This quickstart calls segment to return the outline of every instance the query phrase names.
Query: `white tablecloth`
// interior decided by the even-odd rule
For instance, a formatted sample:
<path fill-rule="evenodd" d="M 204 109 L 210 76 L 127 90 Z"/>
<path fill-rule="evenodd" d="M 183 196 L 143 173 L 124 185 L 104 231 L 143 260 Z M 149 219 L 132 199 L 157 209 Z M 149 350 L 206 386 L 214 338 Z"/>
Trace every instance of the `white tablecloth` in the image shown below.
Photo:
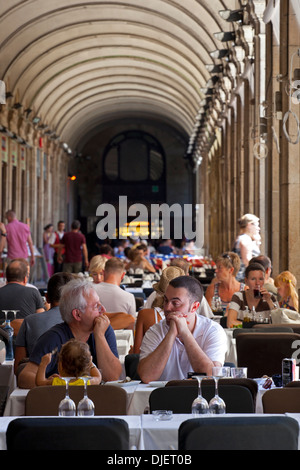
<path fill-rule="evenodd" d="M 139 384 L 135 383 L 134 385 L 127 385 L 123 387 L 127 393 L 127 415 L 133 415 L 138 416 L 148 412 L 149 410 L 149 397 L 151 393 L 156 387 L 153 387 L 147 384 Z M 3 416 L 24 416 L 25 412 L 25 401 L 28 390 L 24 389 L 16 388 L 8 398 Z M 256 414 L 263 413 L 262 404 L 262 395 L 267 390 L 259 388 L 256 401 Z"/>
<path fill-rule="evenodd" d="M 227 339 L 227 350 L 225 358 L 225 362 L 230 362 L 236 365 L 237 367 L 237 360 L 236 345 L 236 341 L 234 337 L 233 339 L 233 329 L 224 329 Z"/>
<path fill-rule="evenodd" d="M 128 423 L 130 434 L 130 447 L 131 449 L 159 451 L 161 450 L 170 451 L 178 449 L 178 430 L 182 422 L 193 417 L 191 414 L 183 414 L 173 415 L 172 419 L 168 421 L 156 421 L 153 416 L 149 414 L 150 415 L 134 416 L 112 416 L 112 417 L 124 419 Z M 6 450 L 6 431 L 8 424 L 16 417 L 2 417 L 0 420 L 0 450 Z M 296 419 L 299 423 L 300 419 L 300 415 L 288 414 L 286 415 Z M 219 415 L 208 415 L 203 417 L 203 419 L 214 419 L 214 417 Z M 267 415 L 248 414 L 238 415 L 254 417 Z M 229 419 L 238 416 L 235 414 L 222 415 Z M 33 419 L 29 417 L 26 419 Z"/>
<path fill-rule="evenodd" d="M 127 415 L 139 415 L 143 414 L 146 408 L 148 408 L 149 402 L 149 398 L 150 394 L 156 387 L 151 387 L 146 384 L 131 385 L 124 386 L 125 391 L 126 390 L 128 398 L 127 403 Z M 28 391 L 27 389 L 16 388 L 11 394 L 8 398 L 4 412 L 4 416 L 24 416 L 25 412 L 25 401 Z"/>
<path fill-rule="evenodd" d="M 117 347 L 119 355 L 120 356 L 126 355 L 129 354 L 130 349 L 133 345 L 134 341 L 133 331 L 128 329 L 123 329 L 119 330 L 114 330 L 116 338 L 117 343 Z"/>
<path fill-rule="evenodd" d="M 14 361 L 4 361 L 0 366 L 0 385 L 8 385 L 10 394 L 13 391 L 16 386 L 16 381 L 14 373 Z"/>
<path fill-rule="evenodd" d="M 168 421 L 156 421 L 151 414 L 141 416 L 141 433 L 140 446 L 147 450 L 168 450 L 166 451 L 178 450 L 178 430 L 182 422 L 192 418 L 192 414 L 177 414 L 173 415 L 172 419 Z M 276 415 L 258 414 L 226 414 L 221 416 L 227 418 L 240 416 L 255 417 L 275 416 Z M 202 419 L 213 419 L 221 415 L 202 415 Z M 286 414 L 300 422 L 300 415 Z M 300 451 L 300 439 L 298 439 L 298 448 Z"/>

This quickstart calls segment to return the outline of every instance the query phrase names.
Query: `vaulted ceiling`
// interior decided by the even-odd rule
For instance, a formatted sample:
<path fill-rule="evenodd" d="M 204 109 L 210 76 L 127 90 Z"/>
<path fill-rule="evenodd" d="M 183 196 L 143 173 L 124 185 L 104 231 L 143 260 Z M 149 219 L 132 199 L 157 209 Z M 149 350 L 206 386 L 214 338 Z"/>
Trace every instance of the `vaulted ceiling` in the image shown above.
<path fill-rule="evenodd" d="M 12 93 L 11 103 L 21 102 L 23 111 L 31 109 L 28 120 L 38 116 L 49 129 L 72 147 L 88 132 L 107 121 L 128 116 L 157 118 L 191 135 L 203 95 L 201 91 L 211 76 L 205 65 L 219 62 L 210 56 L 210 52 L 223 48 L 221 42 L 213 35 L 218 31 L 232 31 L 232 24 L 224 20 L 219 14 L 220 10 L 236 10 L 241 3 L 236 0 L 90 0 L 11 0 L 0 2 L 0 79 L 5 82 L 7 91 Z"/>

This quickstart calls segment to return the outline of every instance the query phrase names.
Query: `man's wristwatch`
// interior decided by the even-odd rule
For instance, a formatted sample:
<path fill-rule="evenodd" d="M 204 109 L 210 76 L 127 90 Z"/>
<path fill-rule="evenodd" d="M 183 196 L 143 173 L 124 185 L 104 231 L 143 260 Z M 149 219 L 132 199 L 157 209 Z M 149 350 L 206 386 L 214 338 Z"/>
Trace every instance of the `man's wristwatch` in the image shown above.
<path fill-rule="evenodd" d="M 6 237 L 8 235 L 5 233 L 1 232 L 1 236 Z"/>

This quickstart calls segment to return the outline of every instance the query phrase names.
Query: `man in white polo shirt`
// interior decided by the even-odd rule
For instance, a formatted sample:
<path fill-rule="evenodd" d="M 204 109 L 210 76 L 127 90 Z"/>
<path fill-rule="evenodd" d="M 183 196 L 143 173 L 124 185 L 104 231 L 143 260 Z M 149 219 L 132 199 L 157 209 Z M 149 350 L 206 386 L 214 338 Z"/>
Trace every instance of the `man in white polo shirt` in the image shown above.
<path fill-rule="evenodd" d="M 180 276 L 170 282 L 165 294 L 164 308 L 165 320 L 153 325 L 146 333 L 142 341 L 138 371 L 139 376 L 144 383 L 157 380 L 186 379 L 188 372 L 204 373 L 211 375 L 212 367 L 223 365 L 227 348 L 227 341 L 225 333 L 221 326 L 208 318 L 196 314 L 203 296 L 203 289 L 201 285 L 195 278 L 187 276 Z"/>
<path fill-rule="evenodd" d="M 123 312 L 132 315 L 135 319 L 136 315 L 136 305 L 135 298 L 133 294 L 122 289 L 120 285 L 125 273 L 124 264 L 121 259 L 112 257 L 105 263 L 104 274 L 104 281 L 98 284 L 92 283 L 98 295 L 102 304 L 108 313 Z"/>

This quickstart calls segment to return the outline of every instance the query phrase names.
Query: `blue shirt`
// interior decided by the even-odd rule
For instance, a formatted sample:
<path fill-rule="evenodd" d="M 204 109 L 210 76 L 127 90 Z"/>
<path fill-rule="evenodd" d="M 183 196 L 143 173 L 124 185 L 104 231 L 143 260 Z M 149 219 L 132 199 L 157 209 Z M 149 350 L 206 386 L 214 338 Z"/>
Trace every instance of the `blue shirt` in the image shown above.
<path fill-rule="evenodd" d="M 74 337 L 70 328 L 67 323 L 63 322 L 54 326 L 43 334 L 37 341 L 33 350 L 29 357 L 29 361 L 39 365 L 42 357 L 56 348 L 60 351 L 62 345 Z M 106 340 L 113 354 L 118 358 L 118 352 L 115 334 L 113 329 L 110 324 L 105 333 Z M 98 367 L 94 335 L 92 332 L 87 342 L 90 348 L 93 363 Z M 52 359 L 46 370 L 46 377 L 48 377 L 55 373 L 58 373 L 57 365 L 57 354 L 53 354 Z"/>

